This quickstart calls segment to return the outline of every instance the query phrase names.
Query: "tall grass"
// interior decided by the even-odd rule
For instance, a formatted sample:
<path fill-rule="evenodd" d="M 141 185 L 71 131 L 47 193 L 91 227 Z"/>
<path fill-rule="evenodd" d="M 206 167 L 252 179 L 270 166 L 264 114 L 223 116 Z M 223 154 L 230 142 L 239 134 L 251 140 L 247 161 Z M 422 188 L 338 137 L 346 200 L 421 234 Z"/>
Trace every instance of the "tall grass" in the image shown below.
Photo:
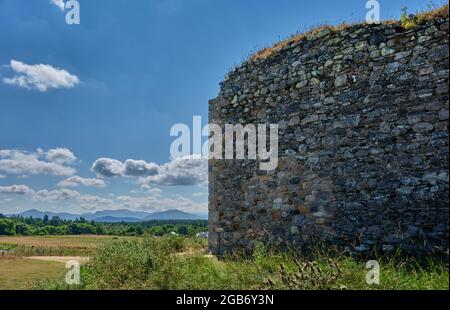
<path fill-rule="evenodd" d="M 0 256 L 26 257 L 31 256 L 86 256 L 95 255 L 96 249 L 92 247 L 82 246 L 44 246 L 16 244 L 4 244 L 0 243 L 0 249 L 1 251 Z"/>
<path fill-rule="evenodd" d="M 436 18 L 448 18 L 449 8 L 448 4 L 443 5 L 439 7 L 430 2 L 428 5 L 428 10 L 419 11 L 414 14 L 409 14 L 407 7 L 402 8 L 402 13 L 400 19 L 400 25 L 404 28 L 408 30 L 416 27 Z"/>
<path fill-rule="evenodd" d="M 364 260 L 334 252 L 318 251 L 307 255 L 293 251 L 282 252 L 259 245 L 251 256 L 239 255 L 228 256 L 220 259 L 207 254 L 206 241 L 176 237 L 149 237 L 142 240 L 118 240 L 107 243 L 95 258 L 81 268 L 81 282 L 80 286 L 67 286 L 61 281 L 47 281 L 39 283 L 36 288 L 41 289 L 177 289 L 185 290 L 200 289 L 222 289 L 226 290 L 237 289 L 302 289 L 306 290 L 325 289 L 449 289 L 448 265 L 444 261 L 431 259 L 420 263 L 416 260 L 397 257 L 378 257 L 381 268 L 380 285 L 368 285 L 365 281 L 366 271 Z"/>
<path fill-rule="evenodd" d="M 287 46 L 304 40 L 313 35 L 318 33 L 326 28 L 332 32 L 339 32 L 350 27 L 362 23 L 342 23 L 338 25 L 323 24 L 316 26 L 310 27 L 310 29 L 304 32 L 298 32 L 278 42 L 271 46 L 259 50 L 249 57 L 250 61 L 264 60 L 284 49 Z M 416 13 L 417 14 L 409 14 L 406 7 L 404 8 L 398 22 L 389 20 L 382 22 L 387 24 L 397 23 L 404 28 L 408 30 L 423 24 L 431 20 L 439 18 L 448 18 L 449 14 L 449 9 L 448 4 L 443 4 L 439 7 L 431 2 L 427 5 L 427 9 Z"/>

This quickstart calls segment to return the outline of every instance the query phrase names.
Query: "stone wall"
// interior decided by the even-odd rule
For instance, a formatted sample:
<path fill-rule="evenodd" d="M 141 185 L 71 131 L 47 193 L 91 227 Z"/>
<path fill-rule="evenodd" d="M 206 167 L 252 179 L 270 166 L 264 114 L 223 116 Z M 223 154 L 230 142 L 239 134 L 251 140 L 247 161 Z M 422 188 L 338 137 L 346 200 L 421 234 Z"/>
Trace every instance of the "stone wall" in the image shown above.
<path fill-rule="evenodd" d="M 249 60 L 231 72 L 222 84 L 219 96 L 209 102 L 210 123 L 223 124 L 275 123 L 279 125 L 279 164 L 275 171 L 261 172 L 255 160 L 209 160 L 209 242 L 212 253 L 221 254 L 240 247 L 251 249 L 258 240 L 296 247 L 316 241 L 330 242 L 350 251 L 362 252 L 375 248 L 388 252 L 399 246 L 408 250 L 448 249 L 448 181 L 448 118 L 449 112 L 448 79 L 449 75 L 448 42 L 449 17 L 434 20 L 407 31 L 395 23 L 376 25 L 357 25 L 339 30 L 324 28 L 292 42 L 265 58 Z"/>

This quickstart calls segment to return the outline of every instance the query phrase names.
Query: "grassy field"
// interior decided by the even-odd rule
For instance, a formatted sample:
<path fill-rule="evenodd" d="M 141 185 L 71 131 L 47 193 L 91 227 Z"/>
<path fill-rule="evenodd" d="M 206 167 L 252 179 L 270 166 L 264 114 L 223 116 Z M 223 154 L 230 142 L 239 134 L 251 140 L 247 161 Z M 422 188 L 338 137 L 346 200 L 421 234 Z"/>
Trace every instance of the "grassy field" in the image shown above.
<path fill-rule="evenodd" d="M 372 257 L 380 263 L 380 285 L 370 285 L 365 282 L 367 272 L 366 265 L 367 259 L 361 259 L 334 252 L 318 252 L 311 253 L 281 252 L 261 246 L 251 256 L 237 255 L 220 259 L 207 254 L 206 240 L 202 240 L 177 237 L 165 237 L 161 238 L 149 237 L 144 239 L 134 240 L 117 240 L 107 243 L 93 260 L 82 267 L 81 274 L 82 283 L 75 287 L 66 285 L 61 281 L 43 281 L 36 287 L 40 289 L 174 289 L 182 290 L 203 289 L 222 289 L 226 290 L 239 289 L 266 289 L 339 290 L 343 289 L 371 290 L 375 289 L 388 290 L 424 290 L 435 289 L 448 290 L 449 286 L 448 266 L 444 261 L 432 259 L 420 262 L 411 258 L 389 257 Z"/>
<path fill-rule="evenodd" d="M 0 236 L 0 250 L 6 251 L 11 256 L 91 256 L 96 254 L 97 248 L 106 242 L 115 239 L 130 239 L 134 237 L 120 237 L 93 235 L 82 235 L 78 236 Z"/>
<path fill-rule="evenodd" d="M 411 289 L 449 289 L 449 275 L 448 264 L 444 261 L 430 258 L 420 262 L 412 258 L 390 257 L 371 257 L 380 263 L 380 285 L 368 285 L 365 280 L 367 272 L 366 260 L 334 252 L 281 252 L 261 246 L 250 256 L 236 255 L 219 259 L 208 254 L 207 240 L 181 237 L 153 237 L 137 238 L 133 237 L 83 236 L 49 236 L 47 237 L 0 237 L 0 250 L 10 250 L 0 255 L 0 289 L 21 289 L 25 288 L 46 289 L 177 289 L 185 290 L 196 289 L 303 289 L 311 290 L 338 289 L 380 289 L 384 290 Z M 68 286 L 64 281 L 65 262 L 71 256 L 94 258 L 82 264 L 80 285 Z"/>
<path fill-rule="evenodd" d="M 116 240 L 129 240 L 135 237 L 122 237 L 87 235 L 82 235 L 80 236 L 0 236 L 0 290 L 5 289 L 18 289 L 31 288 L 35 286 L 37 282 L 49 279 L 53 279 L 60 280 L 64 278 L 65 266 L 65 262 L 69 257 L 76 256 L 83 260 L 87 257 L 91 257 L 96 255 L 100 247 L 109 241 Z"/>
<path fill-rule="evenodd" d="M 27 258 L 16 257 L 0 258 L 0 290 L 7 290 L 28 289 L 33 288 L 36 284 L 36 282 L 48 279 L 54 279 L 58 278 L 62 279 L 64 275 L 64 263 L 59 262 L 35 260 Z"/>

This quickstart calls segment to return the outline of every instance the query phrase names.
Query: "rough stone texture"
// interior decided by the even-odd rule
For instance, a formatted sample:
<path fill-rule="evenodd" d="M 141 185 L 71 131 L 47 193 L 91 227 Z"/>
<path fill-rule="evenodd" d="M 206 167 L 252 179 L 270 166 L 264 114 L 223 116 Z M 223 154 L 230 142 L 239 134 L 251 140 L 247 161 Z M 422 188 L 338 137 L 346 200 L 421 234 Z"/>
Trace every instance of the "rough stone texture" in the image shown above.
<path fill-rule="evenodd" d="M 255 160 L 209 160 L 209 246 L 213 253 L 221 254 L 240 247 L 251 248 L 260 240 L 297 247 L 318 240 L 332 243 L 352 251 L 366 251 L 375 247 L 388 252 L 399 246 L 406 250 L 425 251 L 448 248 L 448 181 L 448 111 L 449 107 L 448 86 L 448 23 L 448 18 L 435 20 L 407 31 L 396 24 L 353 26 L 338 32 L 324 31 L 291 44 L 266 59 L 247 61 L 230 73 L 222 84 L 218 98 L 210 101 L 210 123 L 223 124 L 279 123 L 279 166 L 274 172 L 259 171 Z"/>

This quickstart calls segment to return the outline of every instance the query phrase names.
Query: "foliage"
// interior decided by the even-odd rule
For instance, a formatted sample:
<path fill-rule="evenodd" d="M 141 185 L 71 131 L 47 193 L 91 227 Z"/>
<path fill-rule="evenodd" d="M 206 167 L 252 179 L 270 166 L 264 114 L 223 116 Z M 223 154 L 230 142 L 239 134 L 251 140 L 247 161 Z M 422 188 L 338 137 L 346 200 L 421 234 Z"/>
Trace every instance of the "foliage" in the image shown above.
<path fill-rule="evenodd" d="M 402 8 L 402 13 L 400 19 L 400 23 L 403 28 L 408 30 L 416 27 L 423 24 L 428 21 L 434 18 L 441 17 L 448 17 L 448 4 L 444 5 L 440 7 L 436 7 L 431 1 L 428 5 L 428 10 L 423 12 L 418 12 L 415 14 L 408 14 L 408 8 L 406 7 Z"/>
<path fill-rule="evenodd" d="M 19 257 L 0 257 L 0 290 L 32 289 L 37 281 L 44 279 L 51 281 L 52 277 L 62 279 L 65 273 L 64 265 L 59 262 L 55 262 L 40 260 L 36 260 Z"/>
<path fill-rule="evenodd" d="M 162 236 L 173 232 L 180 235 L 187 236 L 193 236 L 197 233 L 203 231 L 207 231 L 207 221 L 201 220 L 184 220 L 162 221 L 153 221 L 138 223 L 101 223 L 92 221 L 88 221 L 82 218 L 73 221 L 67 220 L 63 220 L 57 216 L 50 219 L 46 215 L 43 219 L 35 218 L 14 217 L 8 218 L 0 215 L 0 235 L 40 236 L 53 235 L 82 235 L 86 234 L 95 235 L 136 236 L 141 236 L 148 234 L 158 236 Z"/>
<path fill-rule="evenodd" d="M 407 6 L 402 9 L 402 13 L 400 19 L 400 23 L 403 28 L 408 30 L 416 27 L 422 23 L 423 23 L 422 19 L 420 15 L 410 14 L 408 12 Z"/>
<path fill-rule="evenodd" d="M 38 289 L 169 289 L 173 290 L 214 289 L 234 290 L 239 289 L 305 289 L 309 290 L 328 289 L 449 289 L 448 266 L 444 261 L 433 259 L 420 263 L 414 259 L 377 257 L 381 267 L 381 285 L 368 285 L 365 281 L 366 270 L 365 260 L 335 252 L 318 251 L 310 253 L 301 253 L 293 250 L 282 252 L 259 245 L 251 256 L 236 254 L 219 259 L 207 254 L 206 241 L 191 238 L 164 236 L 166 237 L 149 237 L 139 240 L 129 241 L 113 240 L 102 249 L 97 257 L 82 267 L 81 286 L 69 287 L 60 281 L 45 281 L 38 284 Z"/>
<path fill-rule="evenodd" d="M 342 24 L 334 26 L 333 25 L 321 24 L 312 27 L 305 32 L 299 31 L 278 42 L 271 46 L 262 49 L 250 56 L 249 62 L 264 60 L 273 55 L 279 52 L 288 46 L 298 43 L 326 29 L 330 30 L 332 32 L 339 32 L 352 26 L 352 24 L 342 23 Z M 403 28 L 408 29 L 415 27 L 436 18 L 448 18 L 448 4 L 445 4 L 439 7 L 430 2 L 426 11 L 420 12 L 414 15 L 408 14 L 406 8 L 404 9 L 399 22 Z M 236 64 L 236 67 L 230 70 L 230 73 L 238 68 L 240 66 Z M 391 23 L 394 21 L 386 21 L 383 23 Z"/>
<path fill-rule="evenodd" d="M 16 226 L 14 221 L 9 219 L 0 219 L 0 235 L 15 235 L 16 233 Z"/>

